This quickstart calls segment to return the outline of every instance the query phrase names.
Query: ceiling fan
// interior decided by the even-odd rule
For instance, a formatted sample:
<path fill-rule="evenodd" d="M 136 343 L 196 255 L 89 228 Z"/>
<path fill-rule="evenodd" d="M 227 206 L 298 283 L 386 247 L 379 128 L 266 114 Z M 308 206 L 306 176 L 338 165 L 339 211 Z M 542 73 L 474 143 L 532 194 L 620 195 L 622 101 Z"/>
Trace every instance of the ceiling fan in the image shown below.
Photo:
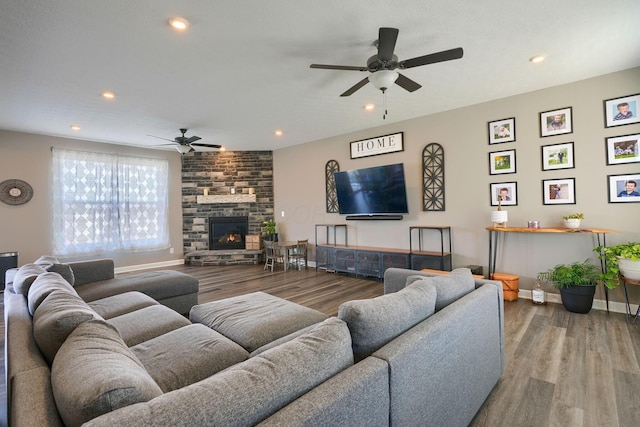
<path fill-rule="evenodd" d="M 172 145 L 177 144 L 176 148 L 181 154 L 185 154 L 189 152 L 195 151 L 195 147 L 200 147 L 215 148 L 219 149 L 223 147 L 217 144 L 213 144 L 195 143 L 203 138 L 196 136 L 186 137 L 185 135 L 188 130 L 189 129 L 183 128 L 180 131 L 182 135 L 176 137 L 172 140 L 152 135 L 151 136 L 169 141 L 172 141 L 172 144 L 162 144 L 165 145 Z"/>
<path fill-rule="evenodd" d="M 351 66 L 311 64 L 310 68 L 356 71 L 367 71 L 372 73 L 340 95 L 344 97 L 350 96 L 369 82 L 384 93 L 394 82 L 409 92 L 413 92 L 419 89 L 421 85 L 396 71 L 396 69 L 402 70 L 425 65 L 462 58 L 464 50 L 460 47 L 401 61 L 400 62 L 394 52 L 399 30 L 395 28 L 381 27 L 379 31 L 379 37 L 375 44 L 378 50 L 378 54 L 368 58 L 366 66 Z"/>

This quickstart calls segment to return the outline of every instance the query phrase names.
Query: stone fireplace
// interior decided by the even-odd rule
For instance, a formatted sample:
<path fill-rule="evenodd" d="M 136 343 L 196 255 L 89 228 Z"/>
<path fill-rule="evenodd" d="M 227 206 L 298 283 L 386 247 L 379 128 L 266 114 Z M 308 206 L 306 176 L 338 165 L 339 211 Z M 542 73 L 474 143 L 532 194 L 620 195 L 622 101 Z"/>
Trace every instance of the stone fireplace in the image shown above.
<path fill-rule="evenodd" d="M 248 216 L 214 216 L 209 218 L 209 250 L 238 249 L 244 249 L 246 241 L 245 237 L 248 232 Z"/>

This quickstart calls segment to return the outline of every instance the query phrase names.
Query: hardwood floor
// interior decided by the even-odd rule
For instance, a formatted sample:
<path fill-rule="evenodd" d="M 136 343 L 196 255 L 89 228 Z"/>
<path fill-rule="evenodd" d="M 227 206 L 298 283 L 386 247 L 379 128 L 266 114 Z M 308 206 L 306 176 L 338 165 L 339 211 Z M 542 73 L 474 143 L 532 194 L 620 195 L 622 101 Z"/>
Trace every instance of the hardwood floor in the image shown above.
<path fill-rule="evenodd" d="M 503 376 L 472 422 L 472 427 L 497 426 L 640 426 L 640 323 L 628 324 L 624 315 L 595 310 L 585 315 L 569 313 L 559 304 L 535 306 L 528 299 L 505 303 L 505 355 L 507 363 Z M 383 286 L 381 282 L 316 271 L 312 269 L 268 272 L 261 266 L 179 267 L 170 268 L 191 274 L 200 280 L 199 304 L 256 291 L 262 291 L 318 310 L 328 315 L 336 315 L 339 305 L 344 301 L 374 297 L 383 294 Z M 3 373 L 0 400 L 6 400 Z M 4 332 L 4 319 L 0 324 Z M 477 368 L 483 368 L 480 360 Z"/>

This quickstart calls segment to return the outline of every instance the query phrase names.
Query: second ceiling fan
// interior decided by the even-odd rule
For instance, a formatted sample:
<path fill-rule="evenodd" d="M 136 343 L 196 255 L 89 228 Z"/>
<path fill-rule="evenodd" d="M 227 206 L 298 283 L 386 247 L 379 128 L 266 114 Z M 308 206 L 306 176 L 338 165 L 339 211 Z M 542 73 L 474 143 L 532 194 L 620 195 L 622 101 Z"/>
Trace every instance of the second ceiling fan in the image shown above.
<path fill-rule="evenodd" d="M 398 85 L 410 92 L 420 89 L 421 85 L 394 70 L 402 70 L 420 66 L 462 58 L 464 50 L 460 47 L 405 60 L 399 61 L 394 52 L 399 30 L 395 28 L 380 27 L 377 43 L 378 54 L 368 58 L 366 66 L 350 66 L 315 64 L 311 64 L 309 68 L 371 72 L 369 76 L 360 81 L 339 96 L 350 96 L 369 82 L 384 93 L 393 83 Z"/>

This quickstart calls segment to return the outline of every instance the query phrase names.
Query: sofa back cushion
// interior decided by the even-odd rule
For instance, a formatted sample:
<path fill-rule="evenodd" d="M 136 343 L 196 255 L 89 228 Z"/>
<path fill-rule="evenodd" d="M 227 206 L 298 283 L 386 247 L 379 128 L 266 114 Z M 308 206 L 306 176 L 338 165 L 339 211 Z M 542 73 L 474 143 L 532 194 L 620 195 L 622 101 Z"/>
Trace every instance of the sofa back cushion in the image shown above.
<path fill-rule="evenodd" d="M 431 284 L 436 288 L 437 294 L 435 305 L 436 312 L 440 310 L 456 300 L 469 293 L 475 289 L 475 282 L 472 276 L 470 268 L 458 268 L 445 275 L 436 275 L 428 277 L 422 275 L 408 276 L 406 284 L 409 285 L 419 283 Z"/>
<path fill-rule="evenodd" d="M 48 295 L 54 291 L 59 290 L 72 294 L 77 295 L 77 293 L 73 287 L 57 273 L 51 272 L 46 272 L 39 275 L 29 288 L 27 296 L 28 298 L 28 306 L 30 314 L 33 316 L 36 310 Z"/>
<path fill-rule="evenodd" d="M 101 320 L 91 320 L 79 324 L 60 348 L 53 362 L 51 377 L 53 391 L 58 409 L 63 420 L 67 426 L 79 426 L 92 419 L 108 412 L 136 403 L 149 401 L 163 393 L 146 371 L 140 362 L 123 342 L 115 328 Z M 135 424 L 135 419 L 130 421 Z"/>
<path fill-rule="evenodd" d="M 50 365 L 51 365 L 58 350 L 67 338 L 79 324 L 92 319 L 102 319 L 78 296 L 63 290 L 55 290 L 49 294 L 39 306 L 35 312 L 33 318 L 33 325 L 34 337 L 38 346 Z"/>
<path fill-rule="evenodd" d="M 357 362 L 363 359 L 396 337 L 431 315 L 435 312 L 436 291 L 434 287 L 429 284 L 418 283 L 407 287 L 395 293 L 380 296 L 372 299 L 347 301 L 339 306 L 338 317 L 346 322 L 349 327 L 352 338 L 354 356 Z"/>
<path fill-rule="evenodd" d="M 50 265 L 45 269 L 49 272 L 55 272 L 61 275 L 69 284 L 73 286 L 75 282 L 75 277 L 70 265 L 69 264 L 55 263 Z"/>
<path fill-rule="evenodd" d="M 29 291 L 30 287 L 39 275 L 46 272 L 46 269 L 40 265 L 31 263 L 30 264 L 26 264 L 20 267 L 14 276 L 12 285 L 15 292 L 27 296 Z"/>

